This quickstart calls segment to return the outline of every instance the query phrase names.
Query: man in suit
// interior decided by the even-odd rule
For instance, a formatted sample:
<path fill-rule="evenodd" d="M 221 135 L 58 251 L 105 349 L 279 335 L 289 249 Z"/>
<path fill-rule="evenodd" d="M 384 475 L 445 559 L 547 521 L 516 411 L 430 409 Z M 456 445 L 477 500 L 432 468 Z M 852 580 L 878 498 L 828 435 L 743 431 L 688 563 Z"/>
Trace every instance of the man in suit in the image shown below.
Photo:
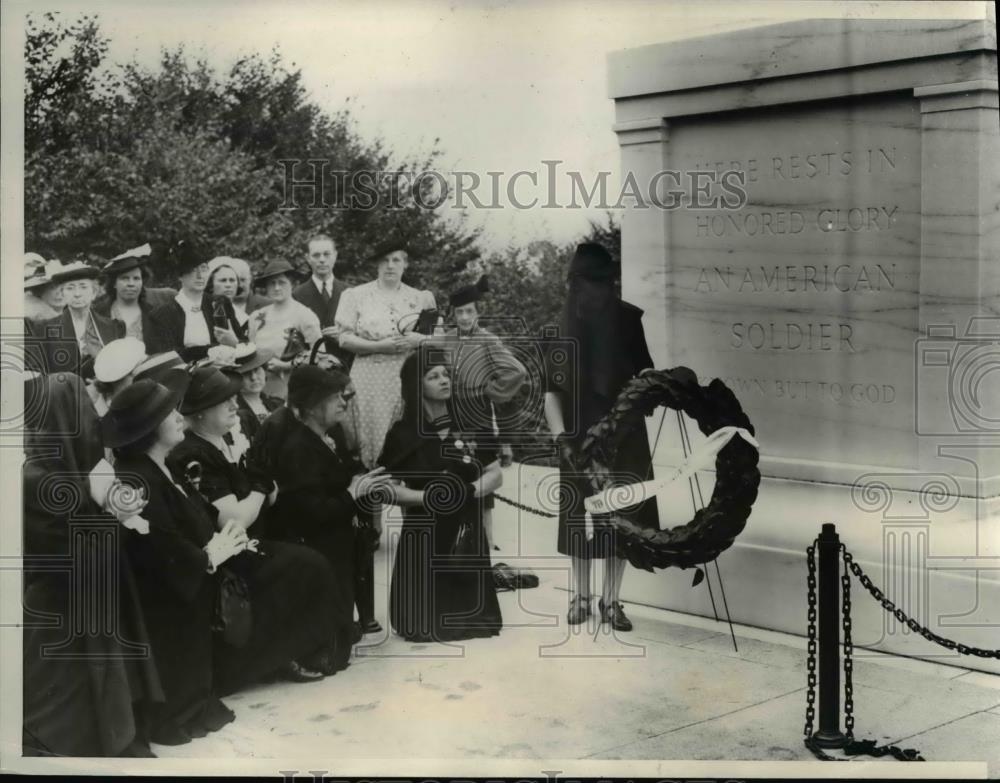
<path fill-rule="evenodd" d="M 319 318 L 323 334 L 338 337 L 334 321 L 341 294 L 348 286 L 334 277 L 333 269 L 337 258 L 337 250 L 333 239 L 326 234 L 318 234 L 308 240 L 306 259 L 312 271 L 312 277 L 293 289 L 293 298 L 310 308 Z M 334 354 L 349 371 L 353 357 L 352 353 L 342 350 L 338 347 L 334 350 Z"/>
<path fill-rule="evenodd" d="M 42 322 L 36 333 L 42 337 L 44 349 L 44 372 L 51 373 L 62 371 L 74 372 L 89 382 L 94 376 L 93 361 L 105 344 L 125 336 L 125 323 L 104 317 L 92 311 L 92 304 L 96 293 L 95 282 L 101 272 L 95 267 L 79 261 L 63 267 L 52 277 L 53 283 L 62 284 L 65 307 L 60 315 Z"/>

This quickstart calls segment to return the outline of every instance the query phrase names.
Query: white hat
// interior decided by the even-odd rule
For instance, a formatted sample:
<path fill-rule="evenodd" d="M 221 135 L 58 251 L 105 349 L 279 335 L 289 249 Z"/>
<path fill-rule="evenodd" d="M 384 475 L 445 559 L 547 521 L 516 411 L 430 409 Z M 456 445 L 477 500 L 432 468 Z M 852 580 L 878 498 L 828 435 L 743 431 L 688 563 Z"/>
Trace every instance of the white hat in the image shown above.
<path fill-rule="evenodd" d="M 145 346 L 143 342 L 133 337 L 125 337 L 108 342 L 101 350 L 94 361 L 95 380 L 108 383 L 114 383 L 124 378 L 135 370 L 146 358 Z"/>

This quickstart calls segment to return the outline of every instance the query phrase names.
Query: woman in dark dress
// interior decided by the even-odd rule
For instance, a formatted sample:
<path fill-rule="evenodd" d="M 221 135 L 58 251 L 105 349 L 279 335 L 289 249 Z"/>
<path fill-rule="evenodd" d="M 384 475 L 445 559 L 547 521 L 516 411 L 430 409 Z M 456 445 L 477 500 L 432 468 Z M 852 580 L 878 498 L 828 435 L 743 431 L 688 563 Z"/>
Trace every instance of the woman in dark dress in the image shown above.
<path fill-rule="evenodd" d="M 619 299 L 620 267 L 603 246 L 592 242 L 579 245 L 570 266 L 561 338 L 575 341 L 577 365 L 571 372 L 562 372 L 550 363 L 546 380 L 545 414 L 550 432 L 562 450 L 559 518 L 557 544 L 558 552 L 571 557 L 573 590 L 568 615 L 569 624 L 582 624 L 590 614 L 590 560 L 597 558 L 605 559 L 604 582 L 599 608 L 602 620 L 620 632 L 633 628 L 617 598 L 626 560 L 616 556 L 613 529 L 604 516 L 593 516 L 594 537 L 588 540 L 583 499 L 594 492 L 572 461 L 588 429 L 608 413 L 624 385 L 647 368 L 653 368 L 641 322 L 642 310 Z M 649 448 L 643 421 L 630 430 L 630 438 L 621 444 L 613 470 L 617 478 L 629 484 L 653 478 Z M 655 497 L 627 510 L 633 520 L 647 529 L 659 529 L 659 517 Z"/>
<path fill-rule="evenodd" d="M 229 693 L 265 674 L 281 669 L 286 678 L 299 683 L 321 679 L 328 665 L 323 657 L 332 639 L 332 624 L 326 607 L 335 600 L 333 575 L 324 557 L 306 547 L 275 541 L 258 541 L 258 551 L 264 555 L 243 555 L 234 559 L 231 568 L 248 582 L 253 610 L 253 629 L 247 645 L 237 648 L 218 639 L 216 645 L 216 683 L 221 694 Z M 167 458 L 167 467 L 184 485 L 196 487 L 199 494 L 214 507 L 220 521 L 233 522 L 256 539 L 264 538 L 257 520 L 275 484 L 269 477 L 243 469 L 225 438 L 236 420 L 235 395 L 242 381 L 211 367 L 196 369 L 179 409 L 188 423 L 183 442 L 173 448 Z"/>
<path fill-rule="evenodd" d="M 105 513 L 93 495 L 88 478 L 103 456 L 96 414 L 80 378 L 67 372 L 46 377 L 30 376 L 25 385 L 26 408 L 24 482 L 24 584 L 23 755 L 151 757 L 145 718 L 150 707 L 164 698 L 155 666 L 148 653 L 149 641 L 129 560 L 122 549 L 117 518 Z M 73 589 L 71 585 L 88 585 L 118 599 L 114 606 Z M 64 559 L 68 570 L 34 569 L 35 558 Z M 83 630 L 76 624 L 81 610 L 88 612 Z M 53 615 L 61 620 L 55 626 L 50 622 Z"/>
<path fill-rule="evenodd" d="M 243 435 L 248 441 L 252 442 L 258 431 L 262 422 L 275 410 L 283 405 L 282 399 L 262 393 L 266 382 L 266 365 L 274 355 L 263 349 L 256 349 L 243 361 L 239 361 L 233 371 L 241 380 L 241 387 L 236 399 L 238 409 L 237 413 Z"/>
<path fill-rule="evenodd" d="M 493 580 L 490 555 L 482 522 L 484 497 L 498 489 L 502 482 L 496 443 L 476 435 L 478 441 L 456 429 L 451 409 L 451 383 L 443 350 L 425 344 L 404 361 L 400 374 L 404 414 L 389 430 L 379 462 L 406 485 L 394 486 L 394 503 L 403 506 L 404 522 L 398 543 L 390 590 L 390 619 L 394 631 L 409 641 L 451 641 L 499 635 L 503 623 Z"/>
<path fill-rule="evenodd" d="M 234 719 L 234 714 L 220 701 L 213 680 L 213 624 L 219 576 L 217 568 L 243 551 L 248 543 L 245 531 L 234 523 L 217 532 L 211 508 L 192 490 L 178 487 L 165 464 L 168 452 L 183 440 L 183 419 L 176 410 L 185 389 L 183 383 L 170 390 L 150 380 L 139 380 L 120 392 L 112 401 L 109 411 L 100 421 L 105 446 L 114 449 L 116 477 L 148 499 L 142 515 L 148 522 L 147 532 L 128 530 L 125 547 L 134 563 L 141 601 L 166 701 L 151 714 L 151 741 L 174 746 L 219 729 Z"/>
<path fill-rule="evenodd" d="M 336 643 L 333 659 L 334 668 L 346 668 L 354 638 L 353 616 L 354 600 L 353 572 L 355 519 L 361 504 L 386 494 L 391 484 L 381 468 L 366 474 L 356 472 L 356 463 L 341 451 L 328 432 L 345 417 L 353 390 L 350 386 L 350 376 L 339 370 L 326 371 L 315 366 L 305 365 L 294 368 L 289 377 L 287 406 L 277 410 L 263 422 L 248 454 L 248 469 L 273 477 L 278 487 L 277 500 L 268 512 L 266 529 L 269 536 L 305 544 L 323 554 L 333 568 L 336 584 L 335 599 L 328 610 L 333 621 Z"/>

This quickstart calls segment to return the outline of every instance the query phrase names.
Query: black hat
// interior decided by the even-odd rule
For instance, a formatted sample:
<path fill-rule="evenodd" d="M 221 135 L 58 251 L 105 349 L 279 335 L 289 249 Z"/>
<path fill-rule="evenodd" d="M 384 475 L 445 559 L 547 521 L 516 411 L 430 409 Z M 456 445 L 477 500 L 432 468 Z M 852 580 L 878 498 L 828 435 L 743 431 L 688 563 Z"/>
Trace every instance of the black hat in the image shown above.
<path fill-rule="evenodd" d="M 278 260 L 269 262 L 262 271 L 254 276 L 254 286 L 271 277 L 283 274 L 293 280 L 298 278 L 299 274 L 295 268 L 287 262 L 282 260 Z"/>
<path fill-rule="evenodd" d="M 288 382 L 287 397 L 289 404 L 299 408 L 310 408 L 332 395 L 343 391 L 350 379 L 346 372 L 331 372 L 314 365 L 300 365 L 291 371 Z"/>
<path fill-rule="evenodd" d="M 99 277 L 100 273 L 97 268 L 81 261 L 77 261 L 64 266 L 52 275 L 52 281 L 56 283 L 64 283 L 77 280 L 86 279 L 95 279 Z"/>
<path fill-rule="evenodd" d="M 248 373 L 257 368 L 263 366 L 273 358 L 275 354 L 271 351 L 257 347 L 244 357 L 236 359 L 236 364 L 231 370 L 241 375 Z"/>
<path fill-rule="evenodd" d="M 100 420 L 102 443 L 107 448 L 119 448 L 135 442 L 153 432 L 179 404 L 184 394 L 184 385 L 180 384 L 175 388 L 168 388 L 148 378 L 133 383 L 122 390 L 112 398 L 108 411 Z"/>
<path fill-rule="evenodd" d="M 369 261 L 376 262 L 380 261 L 390 254 L 400 251 L 406 254 L 408 259 L 413 253 L 410 242 L 403 238 L 390 236 L 377 242 L 373 248 L 369 257 Z"/>
<path fill-rule="evenodd" d="M 479 301 L 485 293 L 490 292 L 487 275 L 482 275 L 475 284 L 463 286 L 452 293 L 450 297 L 449 302 L 452 307 L 460 307 L 473 302 Z"/>
<path fill-rule="evenodd" d="M 110 278 L 116 277 L 124 272 L 129 271 L 147 263 L 151 260 L 152 252 L 151 246 L 147 243 L 139 247 L 131 249 L 110 260 L 102 269 L 102 273 Z"/>
<path fill-rule="evenodd" d="M 620 264 L 613 259 L 607 249 L 602 244 L 588 242 L 579 244 L 569 266 L 568 277 L 579 276 L 587 279 L 600 281 L 617 279 L 620 275 Z"/>
<path fill-rule="evenodd" d="M 236 395 L 242 389 L 242 380 L 238 377 L 231 377 L 217 368 L 209 366 L 195 368 L 191 373 L 191 381 L 180 405 L 180 412 L 186 416 L 211 408 Z"/>
<path fill-rule="evenodd" d="M 208 254 L 193 240 L 185 239 L 177 242 L 166 250 L 167 260 L 177 274 L 182 275 L 208 261 Z"/>
<path fill-rule="evenodd" d="M 162 384 L 168 385 L 166 379 L 177 374 L 187 375 L 186 369 L 187 365 L 176 351 L 168 351 L 152 355 L 138 365 L 134 371 L 134 380 L 150 379 Z"/>

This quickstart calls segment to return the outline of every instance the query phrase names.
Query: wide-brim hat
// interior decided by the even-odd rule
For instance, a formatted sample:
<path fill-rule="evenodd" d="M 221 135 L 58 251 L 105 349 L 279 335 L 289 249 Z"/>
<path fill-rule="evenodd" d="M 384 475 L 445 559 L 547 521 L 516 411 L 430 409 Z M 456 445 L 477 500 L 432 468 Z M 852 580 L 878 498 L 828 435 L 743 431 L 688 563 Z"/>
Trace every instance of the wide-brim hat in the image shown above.
<path fill-rule="evenodd" d="M 101 439 L 105 448 L 119 448 L 135 442 L 155 431 L 171 412 L 177 409 L 185 391 L 183 387 L 169 388 L 150 379 L 143 379 L 131 384 L 114 396 L 107 412 L 100 420 Z"/>
<path fill-rule="evenodd" d="M 176 351 L 169 351 L 152 355 L 138 365 L 134 371 L 134 380 L 149 379 L 167 386 L 166 379 L 174 377 L 178 374 L 187 375 L 187 365 Z"/>
<path fill-rule="evenodd" d="M 295 282 L 301 275 L 292 265 L 285 261 L 281 260 L 268 262 L 263 269 L 254 276 L 253 285 L 261 284 L 268 279 L 280 275 L 284 275 Z"/>
<path fill-rule="evenodd" d="M 195 369 L 190 373 L 191 379 L 179 408 L 180 412 L 186 416 L 211 408 L 238 394 L 242 388 L 242 379 L 237 376 L 229 375 L 212 366 L 205 366 Z"/>
<path fill-rule="evenodd" d="M 100 382 L 113 383 L 123 379 L 135 370 L 146 358 L 145 346 L 143 342 L 133 337 L 125 337 L 108 342 L 98 353 L 94 361 L 94 369 L 95 379 Z"/>
<path fill-rule="evenodd" d="M 249 355 L 244 358 L 237 358 L 235 366 L 232 370 L 242 375 L 250 372 L 265 365 L 276 356 L 274 352 L 260 348 L 255 348 Z"/>
<path fill-rule="evenodd" d="M 487 275 L 482 275 L 476 283 L 459 288 L 450 295 L 449 302 L 450 306 L 455 307 L 460 307 L 480 300 L 484 294 L 490 292 Z"/>
<path fill-rule="evenodd" d="M 100 271 L 95 267 L 81 261 L 76 261 L 62 267 L 51 276 L 52 281 L 56 283 L 64 283 L 77 280 L 86 279 L 97 279 L 100 275 Z"/>
<path fill-rule="evenodd" d="M 591 242 L 578 244 L 568 270 L 568 277 L 576 276 L 598 281 L 619 279 L 621 272 L 620 263 L 615 261 L 608 250 L 602 244 Z"/>
<path fill-rule="evenodd" d="M 152 247 L 148 243 L 139 247 L 128 250 L 112 259 L 102 268 L 102 274 L 108 277 L 116 277 L 121 274 L 146 264 L 151 260 L 152 252 Z"/>
<path fill-rule="evenodd" d="M 48 285 L 52 283 L 52 281 L 46 272 L 46 262 L 44 258 L 36 253 L 26 253 L 24 257 L 24 289 L 28 290 Z"/>

